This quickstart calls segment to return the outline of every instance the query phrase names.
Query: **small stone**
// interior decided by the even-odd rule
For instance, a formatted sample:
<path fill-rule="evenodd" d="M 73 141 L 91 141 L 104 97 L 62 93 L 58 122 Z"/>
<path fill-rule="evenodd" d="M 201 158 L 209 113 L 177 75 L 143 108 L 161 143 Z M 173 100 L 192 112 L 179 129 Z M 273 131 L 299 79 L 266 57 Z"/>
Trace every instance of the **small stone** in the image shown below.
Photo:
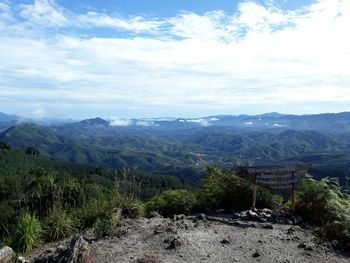
<path fill-rule="evenodd" d="M 232 218 L 234 219 L 238 219 L 242 216 L 241 215 L 240 213 L 233 213 L 233 214 Z"/>
<path fill-rule="evenodd" d="M 255 259 L 256 258 L 261 256 L 261 253 L 258 251 L 257 251 L 252 255 Z"/>
<path fill-rule="evenodd" d="M 298 248 L 305 248 L 306 246 L 306 244 L 304 243 L 300 243 L 298 246 Z"/>
<path fill-rule="evenodd" d="M 262 227 L 265 229 L 273 229 L 273 225 L 269 224 L 264 224 Z"/>
<path fill-rule="evenodd" d="M 198 219 L 203 221 L 207 221 L 207 219 L 205 215 L 206 214 L 200 214 L 198 217 Z"/>
<path fill-rule="evenodd" d="M 231 243 L 229 240 L 225 239 L 224 239 L 219 242 L 222 244 L 227 244 Z"/>
<path fill-rule="evenodd" d="M 4 262 L 6 263 L 11 261 L 13 253 L 14 253 L 12 249 L 13 248 L 11 248 L 7 246 L 6 246 L 1 249 L 0 250 L 0 262 Z"/>
<path fill-rule="evenodd" d="M 178 240 L 180 239 L 175 237 L 172 241 L 171 239 L 170 245 L 166 248 L 169 249 L 175 249 L 179 248 L 182 244 L 180 240 Z"/>
<path fill-rule="evenodd" d="M 31 263 L 29 261 L 24 258 L 25 257 L 20 256 L 19 258 L 18 256 L 16 263 Z"/>
<path fill-rule="evenodd" d="M 287 230 L 287 234 L 292 234 L 296 231 L 295 228 L 291 227 L 288 229 Z"/>
<path fill-rule="evenodd" d="M 281 216 L 281 212 L 277 211 L 272 211 L 271 214 L 272 217 L 276 218 Z"/>
<path fill-rule="evenodd" d="M 249 209 L 248 214 L 249 219 L 254 220 L 259 220 L 259 215 L 255 212 L 251 210 L 250 211 Z"/>
<path fill-rule="evenodd" d="M 268 222 L 267 221 L 267 219 L 265 218 L 259 218 L 259 222 L 264 223 Z"/>
<path fill-rule="evenodd" d="M 289 220 L 291 219 L 287 219 L 285 220 L 286 224 L 293 225 L 294 225 L 293 221 Z"/>
<path fill-rule="evenodd" d="M 272 210 L 265 208 L 261 210 L 263 211 L 262 212 L 266 214 L 270 214 L 271 215 L 272 214 Z"/>
<path fill-rule="evenodd" d="M 67 246 L 61 245 L 59 245 L 58 247 L 57 245 L 56 252 L 60 253 L 67 250 Z"/>
<path fill-rule="evenodd" d="M 313 247 L 310 245 L 306 245 L 305 250 L 309 251 L 313 251 Z"/>
<path fill-rule="evenodd" d="M 56 250 L 53 248 L 47 248 L 46 251 L 46 253 L 52 253 Z"/>

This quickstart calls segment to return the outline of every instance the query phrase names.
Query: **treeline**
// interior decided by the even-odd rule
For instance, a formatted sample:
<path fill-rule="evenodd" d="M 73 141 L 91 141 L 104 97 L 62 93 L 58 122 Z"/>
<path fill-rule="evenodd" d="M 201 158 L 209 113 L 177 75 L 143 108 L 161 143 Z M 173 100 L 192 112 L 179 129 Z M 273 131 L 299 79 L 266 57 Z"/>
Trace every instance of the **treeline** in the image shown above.
<path fill-rule="evenodd" d="M 146 200 L 167 189 L 184 188 L 183 183 L 178 178 L 144 173 L 127 169 L 113 170 L 100 168 L 92 165 L 74 164 L 60 161 L 56 161 L 40 155 L 38 151 L 33 148 L 24 151 L 12 150 L 10 146 L 4 143 L 0 143 L 0 245 L 8 244 L 19 251 L 25 251 L 42 242 L 58 239 L 68 236 L 75 232 L 80 232 L 87 228 L 93 227 L 101 234 L 108 232 L 111 228 L 111 215 L 114 213 L 120 216 L 114 216 L 114 221 L 123 214 L 136 217 L 144 214 L 142 202 L 138 199 Z"/>

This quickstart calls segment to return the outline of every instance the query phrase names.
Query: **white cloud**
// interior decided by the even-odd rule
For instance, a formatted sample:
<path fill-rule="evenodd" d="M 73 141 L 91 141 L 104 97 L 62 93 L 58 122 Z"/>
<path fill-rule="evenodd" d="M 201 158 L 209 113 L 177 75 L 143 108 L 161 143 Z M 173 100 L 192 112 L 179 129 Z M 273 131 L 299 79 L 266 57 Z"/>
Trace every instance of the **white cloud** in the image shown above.
<path fill-rule="evenodd" d="M 112 126 L 128 126 L 132 125 L 132 121 L 131 121 L 127 119 L 112 119 L 109 125 Z"/>
<path fill-rule="evenodd" d="M 45 109 L 41 108 L 37 108 L 33 113 L 34 114 L 32 114 L 35 119 L 42 119 L 48 116 L 47 115 L 47 114 Z"/>
<path fill-rule="evenodd" d="M 156 126 L 158 125 L 151 121 L 147 121 L 139 120 L 141 121 L 137 121 L 136 124 L 138 126 L 148 127 L 151 126 Z"/>
<path fill-rule="evenodd" d="M 262 5 L 252 1 L 241 2 L 237 14 L 228 14 L 219 10 L 214 10 L 201 15 L 185 11 L 172 18 L 157 18 L 136 16 L 124 17 L 114 13 L 99 13 L 95 12 L 75 13 L 60 6 L 52 0 L 37 0 L 31 4 L 17 6 L 0 1 L 0 101 L 21 99 L 24 108 L 35 103 L 43 104 L 56 100 L 72 106 L 76 104 L 93 110 L 99 108 L 112 112 L 120 106 L 125 111 L 129 110 L 142 116 L 156 115 L 144 110 L 149 108 L 161 115 L 179 115 L 215 111 L 219 113 L 237 113 L 243 109 L 253 108 L 257 111 L 279 111 L 288 107 L 293 112 L 306 110 L 323 111 L 333 110 L 321 108 L 319 103 L 350 104 L 350 49 L 350 36 L 347 32 L 350 24 L 350 2 L 342 0 L 320 0 L 299 10 L 289 11 L 281 10 L 272 4 Z M 117 36 L 101 36 L 100 28 L 108 28 L 117 31 Z M 15 19 L 11 11 L 20 7 L 23 23 Z"/>
<path fill-rule="evenodd" d="M 155 30 L 162 24 L 158 21 L 154 20 L 148 20 L 142 17 L 138 16 L 132 17 L 131 19 L 127 19 L 120 17 L 97 13 L 97 12 L 90 11 L 85 14 L 77 17 L 77 23 L 82 27 L 86 26 L 99 27 L 107 27 L 117 29 L 129 30 L 137 32 L 150 31 Z"/>
<path fill-rule="evenodd" d="M 48 26 L 64 26 L 70 24 L 68 18 L 64 13 L 64 9 L 57 5 L 54 0 L 35 0 L 33 4 L 21 4 L 20 7 L 21 8 L 20 15 L 29 22 L 31 22 L 37 25 L 45 27 Z"/>

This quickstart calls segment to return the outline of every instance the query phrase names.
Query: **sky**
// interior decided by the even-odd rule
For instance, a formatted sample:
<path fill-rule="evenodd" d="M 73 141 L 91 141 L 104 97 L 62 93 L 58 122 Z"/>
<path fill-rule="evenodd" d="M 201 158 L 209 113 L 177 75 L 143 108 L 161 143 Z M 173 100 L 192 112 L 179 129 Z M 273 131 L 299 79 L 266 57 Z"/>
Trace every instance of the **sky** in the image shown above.
<path fill-rule="evenodd" d="M 98 116 L 108 118 L 196 117 L 221 114 L 257 114 L 276 111 L 282 113 L 305 114 L 328 112 L 350 111 L 350 0 L 247 0 L 243 1 L 181 0 L 0 0 L 0 111 L 32 118 L 71 118 L 80 119 Z"/>

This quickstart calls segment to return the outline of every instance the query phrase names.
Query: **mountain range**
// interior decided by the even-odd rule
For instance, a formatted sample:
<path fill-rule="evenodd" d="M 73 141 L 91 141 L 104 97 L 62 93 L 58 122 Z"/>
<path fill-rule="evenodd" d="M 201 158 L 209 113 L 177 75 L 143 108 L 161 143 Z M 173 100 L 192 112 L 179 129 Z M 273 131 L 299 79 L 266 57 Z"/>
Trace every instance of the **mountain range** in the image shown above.
<path fill-rule="evenodd" d="M 138 119 L 115 119 L 107 120 L 100 118 L 96 118 L 79 121 L 53 122 L 46 124 L 29 120 L 24 122 L 20 117 L 0 114 L 0 139 L 15 148 L 36 147 L 42 154 L 54 158 L 79 163 L 89 163 L 105 167 L 119 168 L 127 167 L 153 173 L 173 175 L 198 182 L 202 171 L 207 166 L 212 164 L 227 169 L 232 169 L 239 164 L 251 163 L 260 164 L 305 163 L 314 163 L 312 173 L 318 177 L 331 176 L 337 176 L 343 184 L 347 184 L 347 175 L 350 168 L 350 112 L 336 114 L 298 115 L 285 115 L 277 113 L 269 113 L 255 116 L 243 115 L 236 116 L 224 115 L 199 118 L 180 118 Z"/>

